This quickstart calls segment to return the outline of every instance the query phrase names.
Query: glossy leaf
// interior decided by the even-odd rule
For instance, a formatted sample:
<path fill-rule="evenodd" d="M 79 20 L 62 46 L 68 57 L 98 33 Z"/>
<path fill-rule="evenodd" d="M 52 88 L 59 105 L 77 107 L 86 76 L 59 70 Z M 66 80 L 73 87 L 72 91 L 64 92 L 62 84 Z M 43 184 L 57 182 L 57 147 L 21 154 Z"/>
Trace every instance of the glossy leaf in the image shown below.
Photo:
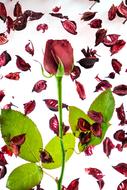
<path fill-rule="evenodd" d="M 8 109 L 10 110 L 2 110 L 1 115 L 1 128 L 2 136 L 7 144 L 10 145 L 10 141 L 13 137 L 18 135 L 25 134 L 25 141 L 22 145 L 21 147 L 19 156 L 24 159 L 32 162 L 36 162 L 40 160 L 40 155 L 39 151 L 41 147 L 42 149 L 42 141 L 41 136 L 36 126 L 33 121 L 23 114 L 17 111 L 12 110 Z"/>
<path fill-rule="evenodd" d="M 58 138 L 57 136 L 55 137 L 46 145 L 45 149 L 51 156 L 54 162 L 50 163 L 46 163 L 44 164 L 45 163 L 42 164 L 44 168 L 50 169 L 54 169 L 60 167 L 62 163 L 62 156 L 60 142 L 59 136 Z M 63 136 L 63 138 L 64 148 L 66 152 L 66 161 L 69 160 L 69 159 L 73 153 L 75 144 L 75 136 L 74 138 L 73 134 L 69 133 Z"/>
<path fill-rule="evenodd" d="M 30 189 L 35 186 L 39 184 L 43 176 L 43 172 L 41 168 L 35 164 L 33 163 L 26 163 L 28 164 L 24 164 L 18 167 L 12 171 L 8 178 L 6 186 L 11 190 L 26 190 Z"/>
<path fill-rule="evenodd" d="M 112 94 L 111 90 L 107 89 L 109 90 L 106 90 L 99 95 L 93 102 L 90 107 L 89 110 L 93 110 L 97 112 L 101 112 L 101 113 L 103 116 L 103 120 L 104 122 L 108 122 L 111 118 L 113 114 L 114 110 L 115 103 L 114 98 Z"/>

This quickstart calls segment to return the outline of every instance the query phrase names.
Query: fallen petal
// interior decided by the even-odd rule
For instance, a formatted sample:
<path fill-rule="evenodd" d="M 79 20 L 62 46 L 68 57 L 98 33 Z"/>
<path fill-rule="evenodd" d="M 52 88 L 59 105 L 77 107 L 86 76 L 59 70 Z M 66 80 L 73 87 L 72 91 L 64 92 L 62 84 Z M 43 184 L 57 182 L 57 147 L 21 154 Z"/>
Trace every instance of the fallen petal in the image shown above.
<path fill-rule="evenodd" d="M 70 75 L 70 76 L 72 80 L 73 81 L 77 79 L 80 75 L 81 74 L 81 70 L 80 67 L 76 66 L 74 66 L 72 71 Z"/>
<path fill-rule="evenodd" d="M 100 171 L 102 170 L 98 170 L 100 169 L 89 167 L 91 168 L 85 168 L 85 173 L 86 171 L 88 175 L 91 175 L 98 180 L 101 180 L 103 177 L 104 176 L 102 172 Z"/>
<path fill-rule="evenodd" d="M 120 96 L 122 96 L 127 95 L 127 85 L 122 84 L 120 85 L 119 85 L 115 87 L 114 86 L 113 93 L 114 93 Z"/>
<path fill-rule="evenodd" d="M 4 51 L 0 56 L 0 67 L 7 65 L 10 60 L 11 62 L 11 57 L 9 53 L 6 52 L 8 51 Z"/>
<path fill-rule="evenodd" d="M 113 135 L 115 140 L 122 142 L 123 142 L 125 138 L 125 134 L 126 134 L 124 130 L 120 129 L 121 130 L 117 130 L 114 134 L 115 135 Z"/>
<path fill-rule="evenodd" d="M 3 153 L 9 155 L 7 156 L 12 156 L 12 153 L 13 155 L 11 148 L 10 150 L 9 146 L 5 145 L 1 148 L 1 150 Z"/>
<path fill-rule="evenodd" d="M 108 12 L 108 18 L 109 20 L 113 20 L 116 16 L 117 10 L 117 8 L 113 3 Z"/>
<path fill-rule="evenodd" d="M 91 125 L 90 129 L 92 134 L 97 137 L 101 137 L 102 135 L 102 128 L 100 123 L 95 123 Z"/>
<path fill-rule="evenodd" d="M 7 170 L 5 166 L 0 166 L 0 179 L 1 179 L 6 175 L 7 171 Z"/>
<path fill-rule="evenodd" d="M 49 126 L 52 131 L 58 136 L 59 134 L 59 124 L 58 119 L 56 115 L 54 115 L 49 121 Z"/>
<path fill-rule="evenodd" d="M 112 150 L 115 146 L 114 145 L 109 137 L 106 137 L 104 141 L 103 142 L 103 149 L 104 153 L 107 155 L 108 158 L 110 155 Z"/>
<path fill-rule="evenodd" d="M 57 6 L 53 8 L 52 11 L 56 13 L 59 12 L 60 8 L 61 10 L 61 5 L 60 7 Z"/>
<path fill-rule="evenodd" d="M 86 96 L 84 86 L 79 82 L 75 80 L 76 88 L 77 91 L 79 96 L 82 100 L 86 99 Z"/>
<path fill-rule="evenodd" d="M 15 136 L 10 140 L 11 144 L 20 145 L 22 145 L 25 141 L 25 134 L 23 134 Z"/>
<path fill-rule="evenodd" d="M 78 190 L 79 188 L 79 178 L 74 180 L 69 184 L 69 187 L 68 185 L 67 190 Z"/>
<path fill-rule="evenodd" d="M 90 145 L 89 145 L 85 148 L 84 152 L 86 156 L 91 156 L 93 153 L 94 146 Z"/>
<path fill-rule="evenodd" d="M 111 166 L 120 173 L 124 175 L 126 178 L 127 176 L 127 164 L 125 163 L 119 163 L 119 164 L 115 166 Z"/>
<path fill-rule="evenodd" d="M 126 190 L 127 188 L 127 179 L 124 180 L 118 185 L 117 190 Z"/>
<path fill-rule="evenodd" d="M 19 76 L 20 72 L 16 72 L 12 73 L 13 72 L 10 73 L 6 75 L 5 74 L 5 78 L 7 78 L 11 80 L 19 80 L 20 78 L 20 74 Z"/>
<path fill-rule="evenodd" d="M 100 190 L 102 190 L 104 186 L 104 184 L 105 184 L 103 179 L 99 180 L 97 182 L 99 186 Z"/>
<path fill-rule="evenodd" d="M 47 29 L 48 31 L 48 25 L 44 23 L 45 24 L 41 24 L 37 25 L 36 30 L 38 31 L 42 30 L 43 34 Z"/>
<path fill-rule="evenodd" d="M 52 157 L 49 152 L 48 152 L 45 150 L 41 151 L 40 152 L 40 158 L 42 163 L 49 163 L 54 162 Z"/>
<path fill-rule="evenodd" d="M 25 48 L 26 52 L 27 52 L 33 56 L 34 54 L 34 48 L 33 44 L 29 39 L 29 41 L 25 46 Z"/>
<path fill-rule="evenodd" d="M 22 15 L 22 8 L 20 3 L 18 1 L 15 5 L 13 15 L 16 17 L 18 17 Z"/>
<path fill-rule="evenodd" d="M 111 63 L 113 68 L 116 73 L 120 74 L 121 68 L 122 68 L 122 64 L 116 59 L 112 59 L 112 62 Z"/>
<path fill-rule="evenodd" d="M 41 91 L 46 90 L 47 86 L 47 81 L 43 80 L 41 80 L 37 81 L 34 85 L 33 90 L 32 88 L 32 93 L 34 91 L 38 93 L 43 92 Z"/>
<path fill-rule="evenodd" d="M 30 70 L 31 66 L 29 64 L 25 62 L 25 60 L 20 57 L 21 56 L 16 55 L 17 59 L 16 60 L 16 64 L 18 68 L 19 69 L 23 71 L 26 71 Z"/>
<path fill-rule="evenodd" d="M 2 90 L 0 90 L 0 103 L 2 101 L 5 95 L 4 91 Z"/>
<path fill-rule="evenodd" d="M 112 47 L 111 45 L 110 53 L 111 51 L 111 55 L 113 55 L 117 53 L 125 46 L 126 42 L 123 40 L 118 40 Z"/>
<path fill-rule="evenodd" d="M 36 104 L 35 100 L 32 100 L 28 102 L 23 104 L 24 105 L 24 109 L 25 115 L 30 114 L 35 108 Z"/>
<path fill-rule="evenodd" d="M 54 99 L 45 99 L 44 101 L 46 105 L 50 110 L 54 111 L 58 111 L 58 101 Z M 62 104 L 62 108 L 64 108 L 68 109 L 68 105 L 64 104 Z"/>
<path fill-rule="evenodd" d="M 103 29 L 99 29 L 96 33 L 95 46 L 96 46 L 103 42 L 107 32 L 107 30 Z"/>
<path fill-rule="evenodd" d="M 4 33 L 0 33 L 0 45 L 6 44 L 8 42 L 8 38 L 6 34 Z"/>
<path fill-rule="evenodd" d="M 5 158 L 4 153 L 0 151 L 0 164 L 1 166 L 5 166 L 7 163 L 6 159 Z"/>
<path fill-rule="evenodd" d="M 73 21 L 71 21 L 67 19 L 68 20 L 62 21 L 61 20 L 62 26 L 63 26 L 65 30 L 74 35 L 78 34 L 77 33 L 77 30 L 76 32 L 77 27 L 76 23 Z"/>
<path fill-rule="evenodd" d="M 92 20 L 89 24 L 91 28 L 101 28 L 102 26 L 102 20 L 100 19 L 96 19 Z"/>
<path fill-rule="evenodd" d="M 84 132 L 90 130 L 90 123 L 89 125 L 88 121 L 84 120 L 86 119 L 80 118 L 79 117 L 77 125 L 77 129 L 79 129 Z"/>
<path fill-rule="evenodd" d="M 0 2 L 0 19 L 2 19 L 5 23 L 7 15 L 7 11 L 5 6 L 4 3 Z"/>
<path fill-rule="evenodd" d="M 93 120 L 98 123 L 102 123 L 103 121 L 103 116 L 101 112 L 97 112 L 93 110 L 89 110 L 91 111 L 88 111 L 88 116 Z"/>
<path fill-rule="evenodd" d="M 92 19 L 93 17 L 94 19 L 94 15 L 95 16 L 97 12 L 93 12 L 87 11 L 89 12 L 84 12 L 81 18 L 81 20 L 86 21 L 88 21 Z"/>
<path fill-rule="evenodd" d="M 116 109 L 117 116 L 118 118 L 121 122 L 120 121 L 119 125 L 123 125 L 126 124 L 126 117 L 123 104 L 121 104 L 121 106 L 117 108 Z"/>

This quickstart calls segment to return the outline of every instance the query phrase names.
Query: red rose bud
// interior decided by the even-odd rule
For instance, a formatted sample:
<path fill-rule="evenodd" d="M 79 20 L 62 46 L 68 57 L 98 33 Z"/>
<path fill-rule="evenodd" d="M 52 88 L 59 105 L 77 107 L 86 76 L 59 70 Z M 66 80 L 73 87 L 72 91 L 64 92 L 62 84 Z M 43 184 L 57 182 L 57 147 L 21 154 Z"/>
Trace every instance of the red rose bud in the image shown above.
<path fill-rule="evenodd" d="M 71 72 L 73 68 L 73 49 L 70 43 L 66 40 L 48 40 L 46 44 L 44 56 L 44 67 L 47 72 L 51 74 L 55 74 L 57 73 L 58 65 L 62 62 L 64 69 L 64 71 L 65 75 L 69 75 Z"/>

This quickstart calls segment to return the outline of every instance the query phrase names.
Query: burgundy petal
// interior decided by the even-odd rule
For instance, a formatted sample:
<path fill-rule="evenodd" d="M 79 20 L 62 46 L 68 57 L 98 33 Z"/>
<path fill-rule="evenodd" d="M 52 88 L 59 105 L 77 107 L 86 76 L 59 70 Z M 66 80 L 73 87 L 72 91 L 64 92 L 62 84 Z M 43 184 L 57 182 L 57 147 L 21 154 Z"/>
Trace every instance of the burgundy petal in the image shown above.
<path fill-rule="evenodd" d="M 29 39 L 29 41 L 25 46 L 25 50 L 30 54 L 33 56 L 34 54 L 34 48 L 33 44 Z"/>
<path fill-rule="evenodd" d="M 90 145 L 89 145 L 85 148 L 84 152 L 86 156 L 91 156 L 93 153 L 94 146 Z"/>
<path fill-rule="evenodd" d="M 125 163 L 119 163 L 119 164 L 115 166 L 111 166 L 120 173 L 124 175 L 126 178 L 127 176 L 127 164 Z"/>
<path fill-rule="evenodd" d="M 37 20 L 41 18 L 44 14 L 41 12 L 35 12 L 31 10 L 27 10 L 24 12 L 24 16 L 25 14 L 29 19 L 29 21 Z"/>
<path fill-rule="evenodd" d="M 38 31 L 42 30 L 43 34 L 47 29 L 48 31 L 48 25 L 44 23 L 45 24 L 39 24 L 36 28 L 37 32 Z"/>
<path fill-rule="evenodd" d="M 89 57 L 93 58 L 96 57 L 97 53 L 98 52 L 94 49 L 87 47 L 87 49 L 82 49 L 81 51 L 86 58 L 91 58 Z"/>
<path fill-rule="evenodd" d="M 117 130 L 114 134 L 115 135 L 113 135 L 115 140 L 122 142 L 123 142 L 125 138 L 125 134 L 126 134 L 124 130 L 120 129 L 121 130 Z"/>
<path fill-rule="evenodd" d="M 5 166 L 7 163 L 6 159 L 5 158 L 4 153 L 0 151 L 0 164 L 1 166 Z"/>
<path fill-rule="evenodd" d="M 106 80 L 102 80 L 102 81 L 98 83 L 94 92 L 103 91 L 104 89 L 108 89 L 112 87 L 112 85 Z"/>
<path fill-rule="evenodd" d="M 59 134 L 59 124 L 58 119 L 56 115 L 54 115 L 49 121 L 49 126 L 52 131 L 58 136 Z"/>
<path fill-rule="evenodd" d="M 92 68 L 93 67 L 95 63 L 99 61 L 99 59 L 95 57 L 88 57 L 86 58 L 80 59 L 78 62 L 80 65 L 86 69 Z"/>
<path fill-rule="evenodd" d="M 127 190 L 127 179 L 124 180 L 118 185 L 117 190 Z"/>
<path fill-rule="evenodd" d="M 84 12 L 81 18 L 81 20 L 86 21 L 88 21 L 92 19 L 93 17 L 94 19 L 94 15 L 95 16 L 97 12 L 93 12 L 87 11 L 89 12 Z"/>
<path fill-rule="evenodd" d="M 49 152 L 48 152 L 45 150 L 41 151 L 40 152 L 40 158 L 42 163 L 49 163 L 54 162 L 52 157 Z"/>
<path fill-rule="evenodd" d="M 115 78 L 115 72 L 113 72 L 109 73 L 110 74 L 106 77 L 108 78 L 113 79 Z"/>
<path fill-rule="evenodd" d="M 79 188 L 79 178 L 74 180 L 69 184 L 69 187 L 68 185 L 67 190 L 78 190 Z"/>
<path fill-rule="evenodd" d="M 77 129 L 79 129 L 84 132 L 90 130 L 90 123 L 89 125 L 88 121 L 84 120 L 86 119 L 80 118 L 79 117 L 77 125 Z"/>
<path fill-rule="evenodd" d="M 100 19 L 96 19 L 92 20 L 89 24 L 91 28 L 101 28 L 102 26 L 102 20 Z"/>
<path fill-rule="evenodd" d="M 123 1 L 122 1 L 118 7 L 117 8 L 118 12 L 123 16 L 127 18 L 127 6 L 125 5 Z"/>
<path fill-rule="evenodd" d="M 83 144 L 87 144 L 91 139 L 91 134 L 92 133 L 88 132 L 83 133 L 85 132 L 81 132 L 79 136 L 80 143 L 83 145 Z"/>
<path fill-rule="evenodd" d="M 111 45 L 110 53 L 111 51 L 111 55 L 113 55 L 117 53 L 125 46 L 126 42 L 123 40 L 118 40 L 112 47 Z"/>
<path fill-rule="evenodd" d="M 62 19 L 69 19 L 68 16 L 65 16 L 61 13 L 49 13 L 51 16 L 56 17 Z"/>
<path fill-rule="evenodd" d="M 53 111 L 58 111 L 58 101 L 54 99 L 45 99 L 44 101 L 48 108 Z M 68 109 L 68 105 L 64 104 L 62 104 L 62 108 L 64 108 Z"/>
<path fill-rule="evenodd" d="M 10 144 L 11 149 L 13 153 L 16 157 L 19 156 L 20 152 L 20 145 L 16 145 L 12 143 L 13 144 Z"/>
<path fill-rule="evenodd" d="M 11 28 L 13 30 L 14 29 L 14 25 L 13 20 L 10 16 L 7 16 L 6 23 L 7 28 L 7 32 L 10 33 Z"/>
<path fill-rule="evenodd" d="M 4 3 L 0 2 L 0 18 L 5 22 L 7 15 L 7 11 L 5 6 Z"/>
<path fill-rule="evenodd" d="M 5 145 L 1 148 L 1 150 L 3 153 L 9 155 L 7 156 L 12 156 L 12 153 L 13 155 L 11 148 L 10 150 L 9 146 Z"/>
<path fill-rule="evenodd" d="M 120 85 L 119 85 L 115 87 L 114 86 L 113 93 L 114 93 L 120 96 L 122 96 L 127 95 L 127 85 L 122 84 Z"/>
<path fill-rule="evenodd" d="M 106 137 L 104 141 L 103 142 L 103 149 L 104 153 L 107 155 L 108 158 L 110 155 L 112 150 L 115 146 L 114 145 L 109 137 Z"/>
<path fill-rule="evenodd" d="M 33 90 L 32 88 L 32 93 L 34 91 L 38 93 L 39 93 L 47 88 L 47 81 L 43 80 L 41 80 L 37 81 L 34 85 Z"/>
<path fill-rule="evenodd" d="M 2 90 L 0 90 L 0 103 L 2 101 L 5 95 L 4 91 Z"/>
<path fill-rule="evenodd" d="M 115 72 L 119 74 L 121 70 L 122 64 L 116 59 L 112 59 L 112 62 L 111 63 L 113 68 Z"/>
<path fill-rule="evenodd" d="M 20 3 L 18 1 L 15 5 L 13 14 L 14 14 L 15 17 L 18 17 L 22 15 L 22 8 Z"/>
<path fill-rule="evenodd" d="M 56 13 L 59 12 L 60 8 L 61 10 L 61 5 L 60 7 L 57 6 L 53 8 L 52 11 Z"/>
<path fill-rule="evenodd" d="M 104 29 L 100 29 L 96 32 L 96 36 L 95 45 L 96 46 L 103 42 L 107 32 L 108 31 Z"/>
<path fill-rule="evenodd" d="M 113 3 L 108 12 L 108 18 L 109 20 L 113 20 L 116 16 L 117 10 L 117 8 Z"/>
<path fill-rule="evenodd" d="M 70 75 L 70 76 L 72 80 L 73 81 L 77 79 L 80 75 L 81 74 L 81 70 L 80 67 L 76 66 L 74 66 L 72 71 Z"/>
<path fill-rule="evenodd" d="M 10 73 L 6 75 L 5 74 L 5 78 L 7 78 L 11 80 L 19 80 L 20 78 L 20 74 L 19 76 L 20 72 L 16 72 L 12 73 L 13 72 Z"/>
<path fill-rule="evenodd" d="M 32 100 L 28 102 L 24 104 L 23 103 L 24 107 L 25 115 L 26 115 L 32 112 L 35 108 L 36 104 L 35 100 Z"/>
<path fill-rule="evenodd" d="M 16 18 L 16 21 L 15 19 L 13 25 L 14 23 L 14 29 L 18 31 L 25 29 L 27 25 L 27 18 L 28 18 L 26 14 L 22 14 L 21 16 Z"/>
<path fill-rule="evenodd" d="M 102 123 L 103 121 L 103 116 L 101 112 L 97 112 L 93 110 L 89 110 L 91 111 L 88 111 L 88 116 L 93 120 L 98 123 Z"/>
<path fill-rule="evenodd" d="M 6 166 L 0 166 L 0 179 L 1 179 L 6 175 L 7 171 Z"/>
<path fill-rule="evenodd" d="M 98 183 L 100 190 L 102 190 L 104 186 L 104 184 L 105 184 L 103 179 L 101 179 L 96 182 Z"/>
<path fill-rule="evenodd" d="M 7 65 L 10 60 L 11 62 L 11 57 L 9 53 L 6 52 L 8 51 L 4 51 L 0 56 L 0 67 Z"/>
<path fill-rule="evenodd" d="M 90 129 L 93 135 L 97 137 L 101 137 L 102 135 L 102 128 L 100 123 L 95 123 L 93 124 L 92 124 Z"/>
<path fill-rule="evenodd" d="M 123 125 L 126 124 L 126 117 L 123 104 L 122 103 L 120 107 L 116 108 L 117 116 L 120 121 L 119 125 Z"/>
<path fill-rule="evenodd" d="M 104 175 L 103 174 L 99 169 L 90 167 L 91 168 L 85 168 L 85 172 L 86 172 L 90 175 L 91 175 L 98 180 L 101 180 L 102 179 Z"/>
<path fill-rule="evenodd" d="M 20 57 L 21 56 L 16 55 L 17 59 L 16 60 L 16 64 L 18 68 L 19 69 L 23 71 L 26 71 L 30 70 L 31 66 L 29 64 L 25 62 L 25 60 Z"/>
<path fill-rule="evenodd" d="M 21 134 L 21 135 L 14 136 L 10 141 L 11 144 L 20 145 L 22 145 L 25 141 L 25 134 Z"/>
<path fill-rule="evenodd" d="M 11 101 L 10 103 L 9 103 L 5 105 L 4 106 L 2 109 L 7 109 L 5 110 L 10 109 L 11 109 L 12 106 L 16 106 L 14 104 L 13 105 Z"/>
<path fill-rule="evenodd" d="M 63 26 L 65 30 L 74 35 L 78 34 L 77 33 L 77 30 L 76 32 L 77 27 L 76 23 L 73 21 L 71 21 L 67 19 L 68 20 L 62 21 L 61 20 L 62 26 Z"/>
<path fill-rule="evenodd" d="M 8 38 L 6 34 L 4 33 L 0 33 L 0 45 L 6 44 L 8 42 Z"/>
<path fill-rule="evenodd" d="M 122 144 L 117 144 L 116 147 L 118 151 L 122 152 L 123 151 L 123 147 Z"/>
<path fill-rule="evenodd" d="M 110 35 L 106 35 L 104 39 L 103 44 L 108 47 L 110 47 L 116 44 L 118 40 L 118 38 L 121 36 L 117 34 L 108 34 Z"/>
<path fill-rule="evenodd" d="M 79 82 L 75 80 L 76 88 L 77 92 L 79 96 L 82 100 L 86 99 L 86 96 L 84 86 Z"/>

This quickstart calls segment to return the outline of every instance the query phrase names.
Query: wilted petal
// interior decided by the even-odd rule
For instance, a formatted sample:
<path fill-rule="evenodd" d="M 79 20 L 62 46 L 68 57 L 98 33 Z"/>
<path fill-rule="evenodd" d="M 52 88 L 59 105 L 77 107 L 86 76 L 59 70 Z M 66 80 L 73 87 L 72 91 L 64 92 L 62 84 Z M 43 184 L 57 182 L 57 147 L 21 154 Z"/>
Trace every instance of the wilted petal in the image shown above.
<path fill-rule="evenodd" d="M 79 178 L 74 180 L 69 184 L 69 187 L 68 185 L 67 190 L 78 190 L 79 188 Z"/>
<path fill-rule="evenodd" d="M 18 17 L 22 15 L 22 8 L 20 3 L 18 1 L 15 5 L 13 15 L 16 17 Z"/>
<path fill-rule="evenodd" d="M 75 80 L 76 88 L 77 91 L 79 96 L 82 100 L 86 99 L 86 96 L 84 86 L 79 82 Z"/>
<path fill-rule="evenodd" d="M 25 29 L 27 25 L 27 18 L 28 18 L 26 14 L 22 14 L 21 16 L 16 18 L 16 21 L 15 19 L 13 25 L 14 23 L 14 29 L 18 31 Z"/>
<path fill-rule="evenodd" d="M 123 142 L 125 138 L 125 134 L 126 134 L 124 130 L 120 129 L 121 130 L 117 130 L 114 134 L 115 135 L 113 135 L 115 140 L 122 142 Z"/>
<path fill-rule="evenodd" d="M 14 29 L 14 25 L 13 20 L 10 16 L 7 16 L 6 20 L 7 32 L 10 33 L 11 28 L 13 30 Z"/>
<path fill-rule="evenodd" d="M 0 56 L 0 67 L 7 65 L 10 60 L 11 62 L 11 57 L 9 53 L 6 52 L 8 51 L 4 51 Z"/>
<path fill-rule="evenodd" d="M 104 175 L 103 174 L 99 169 L 90 167 L 91 168 L 85 168 L 85 172 L 86 172 L 90 175 L 91 175 L 98 180 L 101 180 L 102 179 Z"/>
<path fill-rule="evenodd" d="M 6 175 L 7 171 L 6 166 L 0 166 L 0 179 L 1 179 Z"/>
<path fill-rule="evenodd" d="M 104 89 L 108 89 L 112 87 L 112 86 L 107 80 L 103 80 L 99 83 L 98 84 L 96 87 L 96 88 L 94 92 L 103 91 Z"/>
<path fill-rule="evenodd" d="M 7 163 L 6 159 L 5 158 L 4 153 L 0 151 L 0 164 L 1 166 L 5 166 Z"/>
<path fill-rule="evenodd" d="M 93 153 L 94 146 L 90 145 L 89 145 L 85 148 L 84 152 L 86 156 L 91 156 Z"/>
<path fill-rule="evenodd" d="M 5 105 L 4 105 L 2 109 L 7 109 L 5 110 L 10 109 L 11 109 L 12 106 L 18 107 L 11 103 L 13 102 L 11 102 L 9 103 Z"/>
<path fill-rule="evenodd" d="M 118 40 L 112 47 L 111 45 L 110 53 L 111 51 L 111 55 L 113 55 L 117 53 L 125 46 L 126 42 L 123 40 Z"/>
<path fill-rule="evenodd" d="M 80 59 L 78 62 L 80 65 L 86 69 L 92 68 L 97 61 L 98 63 L 99 59 L 96 57 L 85 57 L 87 58 Z"/>
<path fill-rule="evenodd" d="M 100 190 L 102 190 L 104 186 L 104 184 L 105 184 L 103 179 L 101 179 L 96 182 L 98 183 Z"/>
<path fill-rule="evenodd" d="M 123 0 L 117 8 L 118 11 L 120 15 L 121 15 L 126 18 L 127 18 L 127 7 L 124 3 Z"/>
<path fill-rule="evenodd" d="M 48 31 L 48 25 L 44 23 L 45 24 L 39 24 L 36 28 L 37 32 L 38 31 L 42 30 L 43 34 L 47 29 Z"/>
<path fill-rule="evenodd" d="M 117 190 L 127 190 L 127 179 L 124 180 L 118 185 Z"/>
<path fill-rule="evenodd" d="M 70 75 L 70 76 L 72 80 L 73 81 L 77 79 L 80 75 L 81 74 L 81 70 L 80 67 L 76 66 L 74 66 L 72 71 Z"/>
<path fill-rule="evenodd" d="M 25 50 L 30 54 L 33 56 L 34 54 L 34 48 L 33 44 L 29 39 L 29 41 L 25 46 Z"/>
<path fill-rule="evenodd" d="M 20 145 L 22 145 L 25 141 L 25 134 L 23 134 L 15 136 L 10 140 L 11 144 Z"/>
<path fill-rule="evenodd" d="M 88 116 L 93 120 L 98 123 L 102 123 L 103 121 L 103 116 L 101 112 L 97 112 L 93 110 L 89 110 L 91 111 L 88 111 Z"/>
<path fill-rule="evenodd" d="M 32 92 L 34 91 L 38 93 L 39 93 L 47 88 L 47 81 L 43 80 L 40 80 L 36 82 L 32 90 Z"/>
<path fill-rule="evenodd" d="M 12 151 L 9 147 L 10 146 L 4 145 L 1 149 L 1 150 L 3 153 L 9 155 L 7 156 L 12 156 L 13 152 Z"/>
<path fill-rule="evenodd" d="M 120 173 L 124 175 L 126 178 L 127 176 L 127 164 L 125 163 L 119 163 L 119 164 L 115 166 L 111 166 Z"/>
<path fill-rule="evenodd" d="M 20 78 L 20 74 L 19 76 L 20 72 L 16 72 L 12 73 L 13 72 L 10 73 L 6 75 L 5 74 L 5 78 L 7 78 L 11 80 L 19 80 Z"/>
<path fill-rule="evenodd" d="M 84 132 L 90 130 L 90 124 L 87 122 L 89 121 L 87 121 L 83 118 L 79 118 L 78 121 L 77 125 L 77 129 L 79 129 Z"/>
<path fill-rule="evenodd" d="M 102 135 L 102 128 L 100 123 L 95 123 L 91 125 L 90 129 L 93 135 L 97 137 L 101 137 Z"/>
<path fill-rule="evenodd" d="M 121 70 L 122 64 L 116 59 L 112 59 L 112 62 L 111 63 L 113 68 L 115 72 L 119 74 Z"/>
<path fill-rule="evenodd" d="M 0 103 L 2 101 L 5 95 L 4 91 L 2 90 L 0 90 Z"/>
<path fill-rule="evenodd" d="M 96 46 L 103 42 L 107 32 L 108 31 L 104 29 L 100 29 L 96 32 L 96 36 L 95 45 Z"/>
<path fill-rule="evenodd" d="M 115 78 L 115 72 L 113 72 L 109 73 L 110 74 L 106 77 L 108 78 L 113 79 Z"/>
<path fill-rule="evenodd" d="M 27 10 L 24 12 L 25 16 L 26 14 L 29 19 L 29 21 L 37 20 L 41 18 L 44 14 L 41 12 L 35 12 L 31 10 Z"/>
<path fill-rule="evenodd" d="M 121 121 L 119 125 L 123 125 L 126 124 L 126 117 L 123 104 L 121 104 L 121 106 L 117 108 L 116 109 L 118 119 Z"/>
<path fill-rule="evenodd" d="M 10 144 L 11 149 L 13 153 L 16 157 L 19 156 L 20 152 L 20 145 L 16 145 L 12 143 L 13 144 Z"/>
<path fill-rule="evenodd" d="M 106 35 L 104 39 L 103 44 L 108 47 L 110 47 L 116 44 L 118 40 L 118 38 L 121 36 L 117 34 L 108 34 L 110 35 Z"/>
<path fill-rule="evenodd" d="M 54 111 L 58 111 L 58 101 L 54 99 L 45 99 L 44 101 L 46 105 L 50 110 Z M 64 104 L 62 104 L 62 108 L 64 108 L 68 109 L 68 105 Z"/>
<path fill-rule="evenodd" d="M 91 134 L 92 133 L 88 132 L 83 133 L 85 132 L 81 132 L 79 136 L 80 142 L 82 145 L 85 144 L 87 144 L 91 139 Z"/>
<path fill-rule="evenodd" d="M 91 28 L 101 28 L 102 26 L 102 20 L 100 19 L 96 19 L 92 20 L 89 24 Z"/>
<path fill-rule="evenodd" d="M 8 36 L 4 33 L 0 33 L 0 45 L 6 44 L 8 41 Z"/>
<path fill-rule="evenodd" d="M 5 22 L 7 15 L 7 11 L 5 6 L 4 3 L 0 2 L 0 18 Z"/>
<path fill-rule="evenodd" d="M 57 6 L 53 8 L 52 11 L 56 13 L 57 11 L 58 13 L 61 8 L 61 5 L 60 7 Z"/>
<path fill-rule="evenodd" d="M 104 152 L 107 156 L 108 158 L 110 155 L 112 150 L 115 146 L 114 145 L 110 139 L 109 137 L 106 137 L 104 141 L 103 142 L 103 150 Z"/>
<path fill-rule="evenodd" d="M 26 115 L 32 112 L 35 108 L 36 104 L 35 100 L 33 100 L 28 102 L 24 104 L 22 105 L 24 105 L 24 109 L 25 115 Z"/>
<path fill-rule="evenodd" d="M 52 157 L 49 152 L 48 152 L 45 150 L 41 151 L 40 152 L 40 158 L 42 163 L 49 163 L 54 162 Z"/>
<path fill-rule="evenodd" d="M 69 19 L 68 16 L 65 16 L 61 13 L 49 13 L 51 16 L 56 17 L 62 19 Z"/>
<path fill-rule="evenodd" d="M 23 71 L 26 71 L 30 70 L 31 66 L 29 64 L 25 62 L 25 60 L 20 57 L 21 56 L 16 55 L 17 59 L 16 60 L 16 64 L 18 68 L 19 69 Z"/>
<path fill-rule="evenodd" d="M 122 152 L 123 151 L 123 147 L 122 144 L 117 144 L 116 147 L 118 151 Z"/>
<path fill-rule="evenodd" d="M 108 18 L 109 20 L 113 20 L 116 16 L 117 10 L 117 8 L 113 3 L 108 12 Z"/>
<path fill-rule="evenodd" d="M 95 16 L 97 12 L 93 12 L 87 11 L 89 12 L 84 12 L 81 18 L 81 20 L 86 21 L 88 21 L 92 19 L 93 17 L 94 19 L 94 15 Z"/>
<path fill-rule="evenodd" d="M 52 131 L 58 136 L 59 134 L 59 124 L 58 119 L 56 115 L 54 115 L 49 121 L 49 126 Z"/>
<path fill-rule="evenodd" d="M 77 33 L 77 30 L 76 32 L 77 27 L 76 23 L 73 21 L 71 21 L 67 19 L 68 20 L 62 21 L 61 20 L 62 26 L 63 26 L 65 30 L 74 35 L 78 34 Z"/>
<path fill-rule="evenodd" d="M 120 96 L 122 96 L 127 95 L 127 85 L 122 84 L 120 85 L 119 85 L 115 87 L 114 86 L 113 93 L 114 93 Z"/>

